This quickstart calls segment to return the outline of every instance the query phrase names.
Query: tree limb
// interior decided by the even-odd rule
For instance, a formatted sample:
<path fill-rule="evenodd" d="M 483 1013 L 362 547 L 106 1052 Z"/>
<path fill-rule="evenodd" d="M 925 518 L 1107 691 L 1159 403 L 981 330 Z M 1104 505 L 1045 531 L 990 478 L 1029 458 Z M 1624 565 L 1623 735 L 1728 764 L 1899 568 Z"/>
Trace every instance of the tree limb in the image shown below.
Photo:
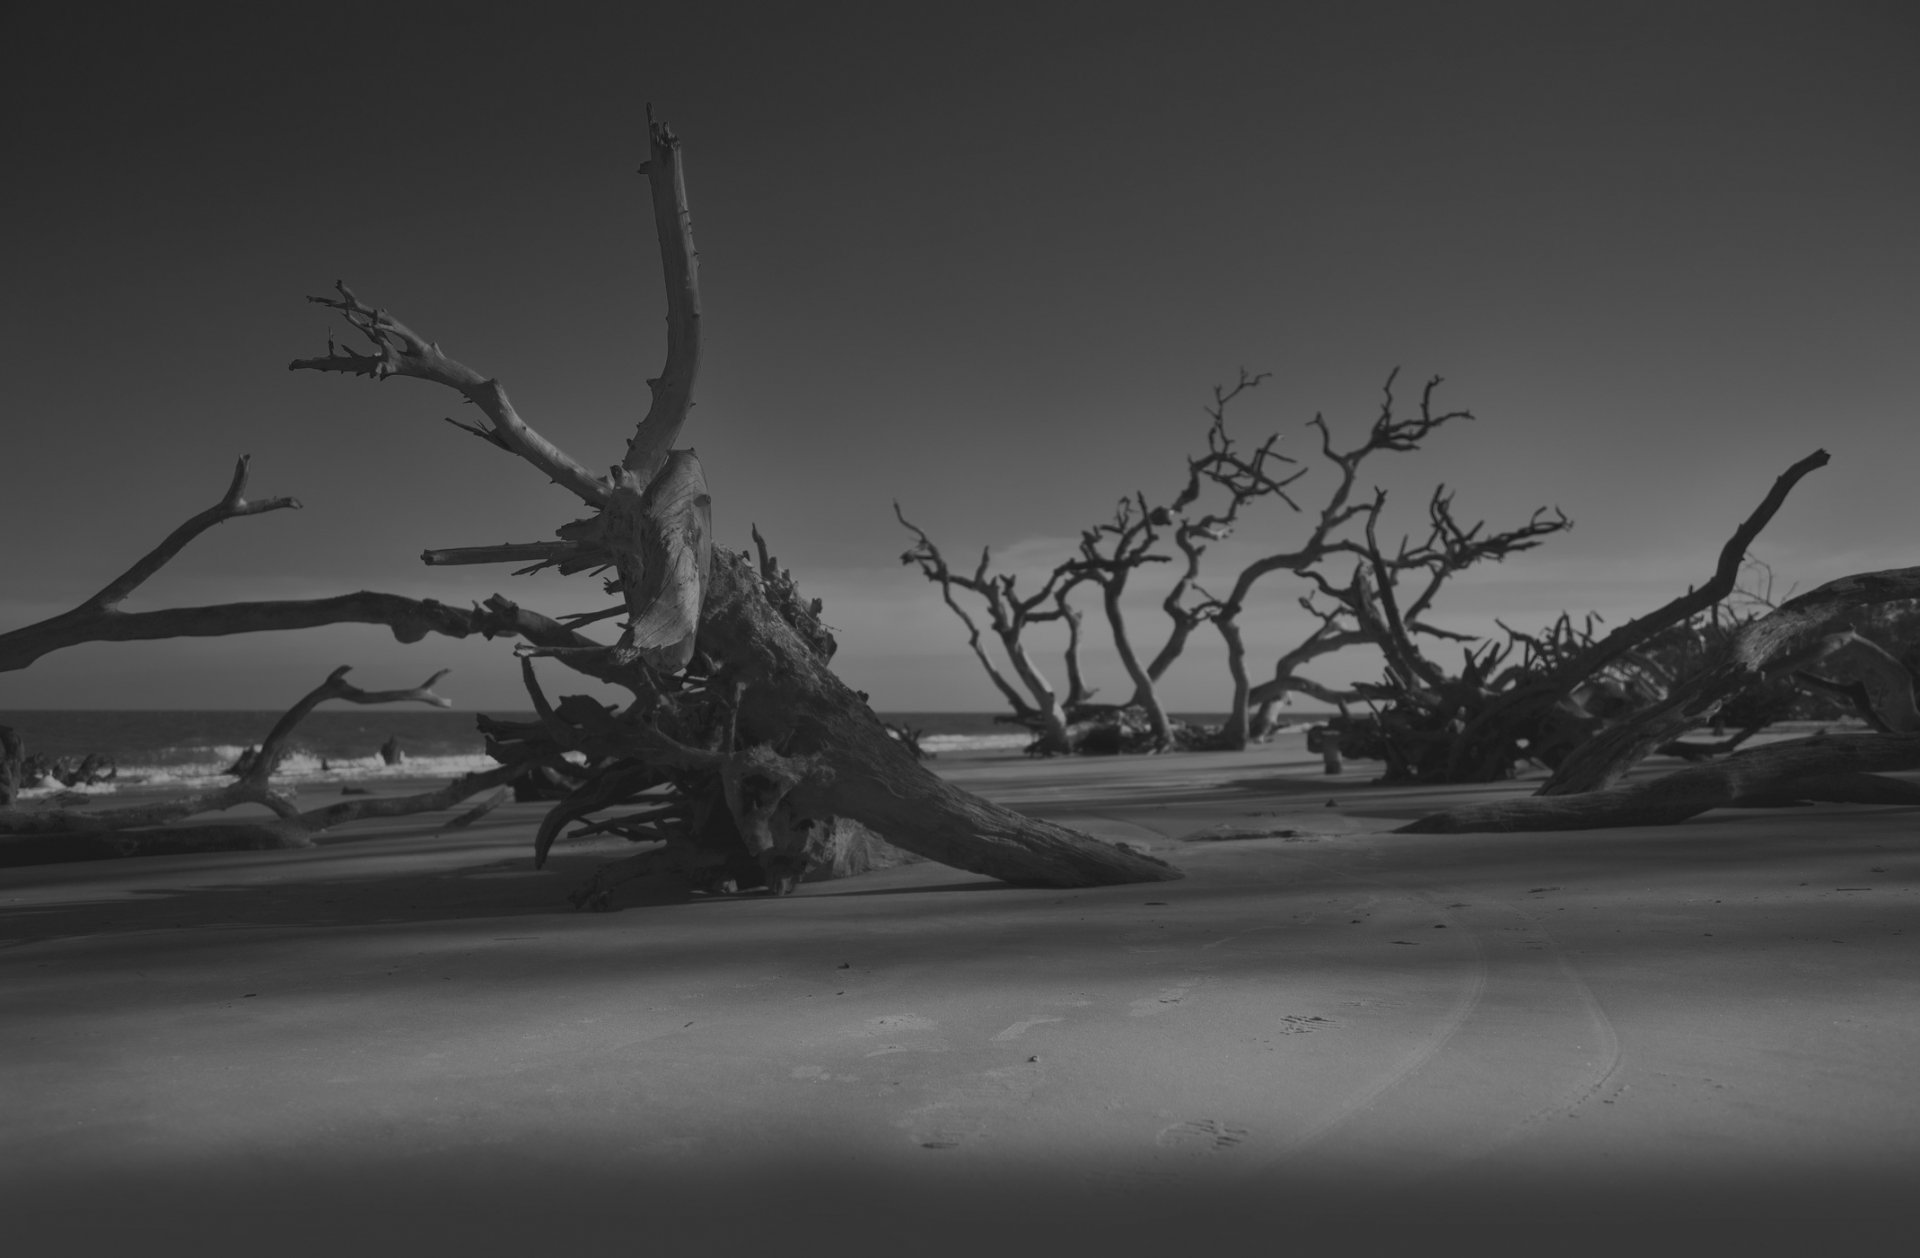
<path fill-rule="evenodd" d="M 1818 737 L 1747 750 L 1717 761 L 1687 767 L 1650 779 L 1573 794 L 1492 801 L 1432 814 L 1400 828 L 1399 833 L 1469 833 L 1555 831 L 1676 823 L 1716 807 L 1771 806 L 1802 800 L 1920 804 L 1920 785 L 1871 775 L 1920 768 L 1920 734 L 1859 734 Z"/>
<path fill-rule="evenodd" d="M 642 486 L 649 485 L 663 468 L 689 412 L 700 359 L 701 308 L 697 267 L 679 140 L 665 124 L 654 121 L 651 105 L 647 106 L 650 158 L 642 168 L 649 181 L 654 223 L 661 253 L 668 308 L 668 347 L 666 361 L 660 376 L 649 381 L 652 404 L 633 435 L 621 465 Z"/>
<path fill-rule="evenodd" d="M 524 422 L 515 410 L 498 382 L 451 358 L 383 310 L 366 305 L 342 282 L 336 282 L 337 297 L 309 296 L 308 301 L 336 310 L 373 345 L 373 353 L 363 352 L 329 342 L 327 355 L 292 361 L 290 369 L 362 375 L 379 381 L 396 375 L 416 378 L 453 388 L 487 417 L 490 432 L 500 444 L 594 507 L 603 507 L 611 493 L 611 485 L 595 476 Z"/>
<path fill-rule="evenodd" d="M 1852 575 L 1830 582 L 1791 600 L 1735 632 L 1708 666 L 1669 693 L 1659 704 L 1596 736 L 1567 758 L 1540 791 L 1540 795 L 1568 795 L 1610 787 L 1651 750 L 1706 720 L 1733 694 L 1766 676 L 1795 672 L 1846 641 L 1835 636 L 1863 606 L 1920 597 L 1920 567 Z"/>
<path fill-rule="evenodd" d="M 220 811 L 248 803 L 265 806 L 302 833 L 321 827 L 308 823 L 286 794 L 272 788 L 271 777 L 284 753 L 286 741 L 304 718 L 323 701 L 338 700 L 364 705 L 411 701 L 449 708 L 451 703 L 430 688 L 448 672 L 443 669 L 417 688 L 366 692 L 343 680 L 351 668 L 342 665 L 280 717 L 243 773 L 233 783 L 216 790 L 118 808 L 92 811 L 0 809 L 0 834 L 40 834 L 112 830 L 158 826 L 202 813 Z"/>

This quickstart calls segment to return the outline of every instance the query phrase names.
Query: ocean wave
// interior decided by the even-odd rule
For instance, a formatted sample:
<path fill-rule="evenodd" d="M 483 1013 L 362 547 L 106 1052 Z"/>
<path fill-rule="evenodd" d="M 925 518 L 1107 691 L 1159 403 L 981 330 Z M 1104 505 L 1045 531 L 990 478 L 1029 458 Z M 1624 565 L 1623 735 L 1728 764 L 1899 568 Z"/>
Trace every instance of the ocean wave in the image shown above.
<path fill-rule="evenodd" d="M 1032 741 L 1032 735 L 1025 733 L 996 733 L 992 734 L 937 734 L 925 735 L 918 742 L 923 750 L 934 753 L 945 751 L 1024 750 Z"/>
<path fill-rule="evenodd" d="M 497 762 L 483 753 L 436 755 L 407 755 L 401 763 L 389 765 L 378 755 L 359 757 L 325 757 L 298 751 L 286 754 L 272 775 L 272 782 L 290 785 L 363 782 L 371 780 L 447 779 L 499 767 Z M 21 798 L 31 800 L 67 793 L 94 796 L 110 795 L 125 789 L 184 788 L 189 791 L 214 790 L 233 781 L 226 771 L 246 748 L 218 746 L 199 749 L 202 758 L 174 763 L 121 765 L 115 778 L 104 782 L 68 787 L 53 781 L 21 791 Z"/>

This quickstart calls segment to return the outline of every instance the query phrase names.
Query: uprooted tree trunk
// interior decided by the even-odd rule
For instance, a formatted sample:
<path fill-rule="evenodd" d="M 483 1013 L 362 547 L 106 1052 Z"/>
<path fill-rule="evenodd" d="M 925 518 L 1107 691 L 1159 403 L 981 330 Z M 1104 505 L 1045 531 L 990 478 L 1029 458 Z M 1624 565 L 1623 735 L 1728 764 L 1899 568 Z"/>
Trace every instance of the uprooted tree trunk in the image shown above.
<path fill-rule="evenodd" d="M 1920 598 L 1920 567 L 1853 575 L 1830 582 L 1743 626 L 1703 670 L 1674 690 L 1664 701 L 1592 739 L 1534 797 L 1473 805 L 1428 816 L 1405 828 L 1410 832 L 1444 833 L 1581 829 L 1678 821 L 1715 807 L 1772 805 L 1803 801 L 1920 805 L 1920 785 L 1878 774 L 1920 769 L 1920 710 L 1916 710 L 1915 678 L 1882 650 L 1863 650 L 1850 625 L 1868 606 Z M 1690 766 L 1647 781 L 1621 782 L 1628 770 L 1686 730 L 1708 722 L 1722 703 L 1758 681 L 1815 668 L 1852 676 L 1880 733 L 1817 737 L 1743 751 L 1720 761 Z"/>
<path fill-rule="evenodd" d="M 1503 693 L 1488 695 L 1468 716 L 1457 736 L 1450 740 L 1443 779 L 1451 781 L 1487 781 L 1507 776 L 1522 746 L 1537 759 L 1549 743 L 1574 691 L 1666 630 L 1723 601 L 1734 592 L 1747 551 L 1801 479 L 1830 461 L 1823 449 L 1791 465 L 1776 480 L 1755 510 L 1740 524 L 1722 547 L 1713 575 L 1704 584 L 1566 654 L 1538 675 L 1522 678 Z M 1592 789 L 1605 784 L 1600 776 L 1576 779 L 1580 762 L 1597 753 L 1589 751 L 1609 735 L 1582 738 L 1566 753 L 1547 756 L 1558 780 L 1583 783 L 1569 789 Z M 1624 762 L 1619 771 L 1684 730 L 1684 724 Z M 1598 722 L 1588 722 L 1585 733 Z"/>
<path fill-rule="evenodd" d="M 188 521 L 124 574 L 73 611 L 0 636 L 0 671 L 25 667 L 48 652 L 84 642 L 209 636 L 350 622 L 385 624 L 405 643 L 433 634 L 521 637 L 526 658 L 545 657 L 631 692 L 635 701 L 619 714 L 579 697 L 548 706 L 524 664 L 540 720 L 481 723 L 501 767 L 407 801 L 371 798 L 304 813 L 268 785 L 279 743 L 301 714 L 323 699 L 425 698 L 427 690 L 369 698 L 334 675 L 284 719 L 252 766 L 233 787 L 152 809 L 72 814 L 55 811 L 14 819 L 19 843 L 44 846 L 58 837 L 74 855 L 192 848 L 207 827 L 181 827 L 158 839 L 154 825 L 241 802 L 261 803 L 279 815 L 273 824 L 228 828 L 239 846 L 297 846 L 314 828 L 452 804 L 467 795 L 585 751 L 590 762 L 535 836 L 538 859 L 571 821 L 638 803 L 641 813 L 602 819 L 587 828 L 659 845 L 640 861 L 705 886 L 716 868 L 736 875 L 726 881 L 786 891 L 811 868 L 833 862 L 833 846 L 857 827 L 942 862 L 1022 885 L 1075 886 L 1178 878 L 1177 871 L 1149 856 L 1000 808 L 950 786 L 919 766 L 827 665 L 833 642 L 784 572 L 711 547 L 710 502 L 698 458 L 673 446 L 688 413 L 700 355 L 700 302 L 678 138 L 649 116 L 650 160 L 645 166 L 668 292 L 668 359 L 620 464 L 599 478 L 524 423 L 497 380 L 472 370 L 346 288 L 312 300 L 338 311 L 371 348 L 329 346 L 326 355 L 294 362 L 293 369 L 425 380 L 457 390 L 485 422 L 455 425 L 526 461 L 591 507 L 591 516 L 559 528 L 557 540 L 424 552 L 428 564 L 521 562 L 571 573 L 612 569 L 620 605 L 556 622 L 497 596 L 470 609 L 368 591 L 324 600 L 230 604 L 126 613 L 124 599 L 200 533 L 226 520 L 300 505 L 289 498 L 248 503 L 244 457 L 222 502 Z M 605 644 L 580 632 L 581 626 L 624 613 L 619 641 Z"/>
<path fill-rule="evenodd" d="M 1491 782 L 1511 777 L 1517 765 L 1533 760 L 1566 775 L 1605 738 L 1608 719 L 1581 704 L 1576 692 L 1603 682 L 1639 658 L 1640 649 L 1667 630 L 1720 603 L 1733 592 L 1749 547 L 1800 479 L 1829 460 L 1821 450 L 1789 467 L 1724 545 L 1713 577 L 1701 586 L 1599 638 L 1564 617 L 1541 639 L 1509 629 L 1506 644 L 1490 642 L 1465 650 L 1462 671 L 1450 675 L 1422 655 L 1410 631 L 1416 621 L 1400 609 L 1393 588 L 1394 569 L 1374 542 L 1370 524 L 1364 557 L 1345 592 L 1321 578 L 1319 584 L 1380 648 L 1389 665 L 1382 683 L 1355 687 L 1379 708 L 1373 716 L 1339 720 L 1344 748 L 1388 762 L 1388 780 L 1427 782 Z M 1436 495 L 1434 540 L 1415 554 L 1430 552 L 1441 570 L 1482 544 L 1508 544 L 1504 537 L 1481 538 L 1452 524 Z M 1564 525 L 1562 521 L 1538 518 L 1515 536 L 1522 544 Z M 1641 755 L 1671 741 L 1686 725 L 1684 721 L 1637 753 Z M 1505 663 L 1517 647 L 1525 647 L 1522 663 Z M 1576 789 L 1590 789 L 1604 782 L 1584 778 Z"/>
<path fill-rule="evenodd" d="M 848 820 L 911 853 L 1020 885 L 1060 886 L 1131 882 L 1178 876 L 1155 859 L 993 805 L 947 783 L 922 766 L 827 665 L 832 643 L 802 606 L 780 594 L 778 570 L 737 553 L 717 551 L 700 626 L 699 651 L 713 665 L 696 695 L 678 691 L 618 715 L 570 700 L 542 715 L 547 733 L 560 735 L 553 745 L 583 752 L 601 767 L 600 781 L 632 783 L 629 804 L 650 787 L 670 787 L 647 798 L 654 808 L 636 820 L 637 837 L 661 839 L 665 845 L 603 871 L 588 897 L 630 878 L 668 871 L 689 877 L 696 885 L 761 880 L 778 892 L 833 855 L 826 846 Z M 689 745 L 666 731 L 706 732 L 724 728 L 720 749 Z M 614 799 L 591 798 L 595 810 L 614 807 Z M 541 835 L 544 846 L 559 828 L 549 823 Z M 586 815 L 562 805 L 555 817 Z"/>
<path fill-rule="evenodd" d="M 633 693 L 623 713 L 578 696 L 550 706 L 525 667 L 539 722 L 492 731 L 496 753 L 525 768 L 579 752 L 590 765 L 583 784 L 557 806 L 536 837 L 536 860 L 543 859 L 562 826 L 607 810 L 638 805 L 640 811 L 589 827 L 659 846 L 626 863 L 626 872 L 669 872 L 696 887 L 757 881 L 781 893 L 830 856 L 824 841 L 847 819 L 907 850 L 1018 885 L 1076 886 L 1173 878 L 1179 874 L 1154 858 L 1011 812 L 955 789 L 920 766 L 828 666 L 833 641 L 790 581 L 762 552 L 762 565 L 711 546 L 710 503 L 697 456 L 671 448 L 686 418 L 699 356 L 700 313 L 696 266 L 677 136 L 651 120 L 648 173 L 667 282 L 669 340 L 666 364 L 622 464 L 602 481 L 537 434 L 515 412 L 497 381 L 468 368 L 340 284 L 337 297 L 313 299 L 337 310 L 372 344 L 371 352 L 337 349 L 293 367 L 373 377 L 409 376 L 456 388 L 488 421 L 468 430 L 533 464 L 582 499 L 596 514 L 561 528 L 558 541 L 426 553 L 428 563 L 480 563 L 527 559 L 568 572 L 613 568 L 622 606 L 573 618 L 577 625 L 624 611 L 627 620 L 617 644 L 536 644 L 531 651 Z"/>
<path fill-rule="evenodd" d="M 1841 661 L 1841 652 L 1856 649 L 1860 640 L 1850 631 L 1854 618 L 1866 607 L 1920 597 L 1920 567 L 1852 575 L 1839 579 L 1789 601 L 1735 633 L 1715 659 L 1654 706 L 1589 741 L 1563 763 L 1539 793 L 1544 796 L 1574 795 L 1614 786 L 1632 766 L 1685 731 L 1708 722 L 1727 699 L 1759 681 Z M 1920 715 L 1915 714 L 1911 676 L 1896 680 L 1868 654 L 1850 671 L 1875 678 L 1866 692 L 1881 726 L 1908 734 L 1920 728 Z"/>
<path fill-rule="evenodd" d="M 1743 751 L 1721 760 L 1685 767 L 1663 775 L 1579 794 L 1492 801 L 1431 814 L 1399 829 L 1404 833 L 1463 833 L 1557 831 L 1676 823 L 1718 807 L 1771 807 L 1818 802 L 1920 806 L 1920 784 L 1882 774 L 1920 769 L 1920 733 L 1824 735 Z"/>

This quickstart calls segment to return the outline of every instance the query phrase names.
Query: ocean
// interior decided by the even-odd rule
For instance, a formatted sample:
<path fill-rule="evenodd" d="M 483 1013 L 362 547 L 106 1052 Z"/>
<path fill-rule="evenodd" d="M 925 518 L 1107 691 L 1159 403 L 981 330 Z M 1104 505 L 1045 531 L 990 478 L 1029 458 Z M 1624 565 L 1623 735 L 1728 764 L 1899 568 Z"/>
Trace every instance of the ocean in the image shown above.
<path fill-rule="evenodd" d="M 79 788 L 89 794 L 110 794 L 128 787 L 209 789 L 225 782 L 225 772 L 245 749 L 262 741 L 282 713 L 275 711 L 44 710 L 0 712 L 0 723 L 14 728 L 29 755 L 79 758 L 96 753 L 112 758 L 119 770 L 115 780 Z M 492 767 L 471 711 L 354 707 L 316 709 L 297 728 L 275 779 L 295 783 L 351 782 L 382 778 L 447 778 Z M 998 722 L 991 712 L 882 712 L 882 720 L 923 732 L 920 747 L 934 754 L 1019 754 L 1031 741 L 1024 729 Z M 383 761 L 379 748 L 391 738 L 396 740 L 405 760 L 391 767 Z M 67 789 L 51 783 L 24 793 L 29 799 Z M 1178 714 L 1191 723 L 1219 723 L 1221 715 Z M 489 712 L 501 718 L 529 720 L 532 712 Z"/>

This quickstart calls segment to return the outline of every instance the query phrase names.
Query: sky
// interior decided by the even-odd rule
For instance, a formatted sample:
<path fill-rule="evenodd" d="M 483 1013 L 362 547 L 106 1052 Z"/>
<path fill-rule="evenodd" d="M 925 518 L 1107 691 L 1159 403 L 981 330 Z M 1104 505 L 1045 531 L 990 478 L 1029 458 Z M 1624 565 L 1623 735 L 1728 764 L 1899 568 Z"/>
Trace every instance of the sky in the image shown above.
<path fill-rule="evenodd" d="M 1245 368 L 1274 374 L 1230 413 L 1235 432 L 1312 460 L 1311 416 L 1357 441 L 1397 366 L 1404 398 L 1438 374 L 1441 401 L 1478 417 L 1379 467 L 1393 529 L 1413 528 L 1436 482 L 1454 490 L 1460 515 L 1500 526 L 1555 503 L 1574 531 L 1451 587 L 1435 619 L 1468 632 L 1539 626 L 1563 608 L 1625 619 L 1708 577 L 1721 543 L 1787 465 L 1821 447 L 1834 461 L 1802 483 L 1756 547 L 1784 594 L 1859 570 L 1911 565 L 1920 305 L 1920 12 L 1907 3 L 1607 3 L 1114 6 L 1110 4 L 498 6 L 55 8 L 8 20 L 5 233 L 2 630 L 71 607 L 221 493 L 236 455 L 253 455 L 252 494 L 298 496 L 305 509 L 228 522 L 205 536 L 144 588 L 128 608 L 381 590 L 463 602 L 498 591 L 554 615 L 605 604 L 591 581 L 419 564 L 422 548 L 541 539 L 582 508 L 531 469 L 440 422 L 456 405 L 443 388 L 286 371 L 337 331 L 303 296 L 346 282 L 507 389 L 526 420 L 589 467 L 617 461 L 664 356 L 664 303 L 643 178 L 646 103 L 681 135 L 701 271 L 706 355 L 685 440 L 703 457 L 721 544 L 743 546 L 756 522 L 840 635 L 839 673 L 885 711 L 989 710 L 999 703 L 934 589 L 904 566 L 895 500 L 958 561 L 986 546 L 1015 571 L 1044 572 L 1125 493 L 1170 497 L 1204 438 L 1209 390 Z M 290 634 L 72 648 L 0 678 L 0 707 L 283 707 L 343 662 L 370 688 L 455 670 L 440 688 L 465 708 L 526 706 L 507 644 L 432 640 L 402 648 L 378 628 L 340 627 Z M 1256 678 L 1306 629 L 1296 583 L 1272 581 L 1247 619 Z M 1222 711 L 1229 687 L 1218 646 L 1204 635 L 1164 683 L 1175 710 Z M 1213 583 L 1300 536 L 1299 517 L 1263 506 L 1214 554 Z M 1096 640 L 1087 662 L 1107 698 L 1127 688 L 1110 649 Z M 1323 660 L 1314 675 L 1349 681 L 1378 667 L 1360 658 Z M 1161 635 L 1150 582 L 1136 601 L 1137 636 Z M 1053 641 L 1035 651 L 1062 684 Z"/>

